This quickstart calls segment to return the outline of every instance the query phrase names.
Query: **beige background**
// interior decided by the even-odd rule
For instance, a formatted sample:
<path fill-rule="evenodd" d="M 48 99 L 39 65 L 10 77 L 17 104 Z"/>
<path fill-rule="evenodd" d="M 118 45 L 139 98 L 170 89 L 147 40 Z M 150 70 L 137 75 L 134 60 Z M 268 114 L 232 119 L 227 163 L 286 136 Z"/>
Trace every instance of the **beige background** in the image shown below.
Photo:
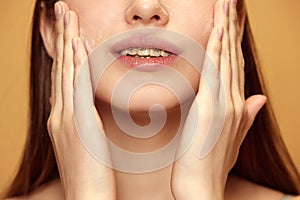
<path fill-rule="evenodd" d="M 300 81 L 300 0 L 248 0 L 248 4 L 250 19 L 253 29 L 268 85 L 270 89 L 273 102 L 283 134 L 284 139 L 299 169 L 300 169 L 300 124 L 299 119 L 300 105 L 299 101 L 300 97 L 300 90 L 299 92 Z M 0 8 L 0 25 L 1 29 L 0 46 L 0 64 L 1 68 L 0 77 L 0 191 L 4 188 L 14 173 L 21 154 L 22 148 L 25 142 L 27 109 L 28 71 L 29 35 L 31 14 L 33 9 L 33 0 L 12 0 L 10 1 L 2 1 Z"/>

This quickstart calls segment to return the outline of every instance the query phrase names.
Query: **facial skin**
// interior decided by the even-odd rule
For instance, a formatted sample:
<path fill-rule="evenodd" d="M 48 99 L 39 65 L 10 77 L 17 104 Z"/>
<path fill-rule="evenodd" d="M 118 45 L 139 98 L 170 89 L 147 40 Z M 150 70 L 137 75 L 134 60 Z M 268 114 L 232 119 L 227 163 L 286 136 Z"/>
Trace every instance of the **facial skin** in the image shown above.
<path fill-rule="evenodd" d="M 119 33 L 137 28 L 154 27 L 165 28 L 182 34 L 193 39 L 202 47 L 206 46 L 212 27 L 213 9 L 215 1 L 201 0 L 187 0 L 181 1 L 165 0 L 161 1 L 155 0 L 114 0 L 108 1 L 100 0 L 89 0 L 85 1 L 77 0 L 66 0 L 66 3 L 78 14 L 81 37 L 86 41 L 86 46 L 89 51 L 108 38 Z M 138 90 L 130 99 L 130 110 L 134 113 L 148 112 L 151 105 L 157 103 L 168 109 L 178 106 L 178 102 L 173 93 L 163 87 L 155 85 L 146 86 Z M 120 66 L 114 62 L 109 68 L 100 80 L 96 94 L 96 100 L 110 104 L 113 90 L 120 78 L 129 69 Z M 188 65 L 183 59 L 179 59 L 174 68 L 189 81 L 194 90 L 197 91 L 199 80 L 199 75 L 193 67 Z"/>
<path fill-rule="evenodd" d="M 84 1 L 76 0 L 66 0 L 65 2 L 77 13 L 79 17 L 81 33 L 88 41 L 90 45 L 94 43 L 91 47 L 95 46 L 112 35 L 135 28 L 152 27 L 160 27 L 170 29 L 179 32 L 192 38 L 197 41 L 201 45 L 205 46 L 212 27 L 213 9 L 216 0 L 211 1 L 205 0 L 185 0 L 181 1 L 165 0 L 161 1 L 157 0 L 113 0 L 109 1 L 99 0 L 101 1 L 91 0 Z M 160 19 L 153 18 L 156 14 Z M 139 19 L 133 17 L 138 15 Z"/>
<path fill-rule="evenodd" d="M 112 0 L 108 1 L 104 0 L 65 0 L 65 2 L 78 16 L 80 36 L 86 40 L 88 45 L 86 45 L 88 51 L 94 48 L 113 35 L 138 28 L 154 27 L 161 28 L 165 28 L 180 33 L 194 40 L 201 46 L 205 48 L 213 26 L 214 7 L 217 0 L 180 0 L 176 1 L 170 0 Z M 165 88 L 155 85 L 149 85 L 141 88 L 130 97 L 130 103 L 129 107 L 131 116 L 138 125 L 145 126 L 150 122 L 149 115 L 149 109 L 154 104 L 159 104 L 167 110 L 167 120 L 164 127 L 160 133 L 166 132 L 168 134 L 156 134 L 163 137 L 153 137 L 140 143 L 136 143 L 134 137 L 133 141 L 136 151 L 141 152 L 157 149 L 157 144 L 160 147 L 168 143 L 172 137 L 176 134 L 177 126 L 180 122 L 180 110 L 178 100 L 172 92 Z M 102 120 L 105 128 L 111 129 L 106 131 L 109 135 L 111 140 L 119 146 L 131 146 L 132 138 L 122 132 L 112 119 L 113 119 L 110 107 L 111 103 L 112 91 L 124 73 L 130 69 L 114 63 L 109 67 L 101 78 L 96 91 L 95 105 Z M 45 47 L 50 57 L 55 58 L 55 50 L 54 46 L 56 39 L 55 29 L 53 22 L 48 20 L 45 16 L 45 12 L 42 12 L 40 23 L 40 32 L 44 42 Z M 188 81 L 196 93 L 198 89 L 200 76 L 194 67 L 189 65 L 183 59 L 179 59 L 172 67 Z M 119 137 L 125 137 L 124 141 Z"/>
<path fill-rule="evenodd" d="M 169 29 L 183 34 L 193 39 L 200 45 L 205 47 L 212 28 L 211 22 L 215 1 L 193 0 L 189 1 L 177 0 L 179 1 L 168 0 L 159 2 L 154 0 L 131 0 L 125 1 L 119 0 L 105 1 L 101 2 L 95 0 L 83 1 L 75 0 L 77 1 L 66 1 L 71 10 L 75 11 L 79 18 L 81 33 L 90 45 L 95 40 L 95 46 L 111 36 L 118 33 L 136 28 L 151 27 L 159 27 Z M 113 64 L 106 72 L 100 81 L 96 94 L 96 107 L 103 123 L 104 130 L 109 139 L 116 145 L 127 151 L 148 153 L 157 150 L 162 147 L 166 146 L 171 139 L 176 134 L 180 118 L 180 113 L 178 109 L 178 102 L 171 93 L 164 88 L 153 85 L 142 88 L 135 93 L 130 100 L 130 109 L 134 119 L 139 124 L 146 125 L 149 120 L 148 114 L 149 106 L 155 103 L 160 103 L 163 107 L 167 108 L 170 115 L 160 133 L 150 138 L 144 139 L 130 137 L 120 130 L 114 121 L 110 112 L 110 106 L 111 92 L 120 78 L 129 69 L 119 64 Z M 122 172 L 116 172 L 116 177 L 118 196 L 122 199 L 140 199 L 142 195 L 153 198 L 153 194 L 157 194 L 162 199 L 174 199 L 172 195 L 170 186 L 172 171 L 172 165 L 151 173 L 134 174 Z M 174 66 L 175 70 L 179 72 L 185 79 L 189 81 L 196 92 L 199 85 L 199 76 L 194 68 L 180 60 Z M 71 48 L 70 41 L 70 37 L 66 37 L 67 31 L 63 38 L 67 38 L 67 43 Z M 72 60 L 66 53 L 64 58 Z M 73 102 L 65 105 L 72 107 Z M 219 10 L 226 10 L 222 5 Z M 56 76 L 60 81 L 60 73 Z M 135 193 L 140 190 L 143 194 Z M 60 27 L 67 26 L 60 23 Z M 203 89 L 200 96 L 204 96 Z M 66 95 L 67 99 L 73 95 Z M 72 90 L 72 81 L 69 85 Z M 64 64 L 71 69 L 70 65 Z M 226 64 L 226 69 L 230 69 Z M 58 91 L 61 89 L 59 84 Z M 48 39 L 43 37 L 44 41 Z M 135 191 L 131 191 L 134 187 Z"/>
<path fill-rule="evenodd" d="M 65 3 L 78 15 L 80 36 L 86 41 L 86 48 L 88 52 L 113 35 L 138 28 L 154 27 L 161 28 L 165 28 L 177 32 L 186 36 L 197 42 L 199 46 L 206 47 L 213 25 L 214 6 L 217 0 L 109 0 L 65 0 Z M 95 105 L 102 120 L 105 128 L 106 133 L 111 141 L 123 149 L 135 152 L 149 152 L 160 148 L 169 143 L 176 133 L 180 122 L 181 115 L 178 100 L 175 95 L 163 86 L 153 85 L 145 86 L 136 91 L 130 98 L 129 107 L 131 116 L 137 125 L 144 126 L 150 123 L 149 114 L 150 107 L 155 104 L 160 104 L 167 112 L 167 120 L 163 128 L 157 135 L 146 140 L 131 137 L 121 131 L 113 119 L 110 106 L 111 104 L 112 92 L 120 79 L 129 69 L 117 63 L 113 63 L 106 71 L 100 79 L 96 92 Z M 196 93 L 198 89 L 200 76 L 196 69 L 188 64 L 184 59 L 179 58 L 172 67 L 188 81 Z M 53 33 L 54 27 L 48 24 L 48 31 L 43 24 L 47 24 L 42 20 L 41 33 L 43 37 L 46 48 L 50 46 L 48 49 L 50 56 L 54 57 L 51 47 L 55 40 L 55 34 L 50 36 L 46 34 Z M 52 41 L 45 42 L 48 38 L 52 38 Z"/>

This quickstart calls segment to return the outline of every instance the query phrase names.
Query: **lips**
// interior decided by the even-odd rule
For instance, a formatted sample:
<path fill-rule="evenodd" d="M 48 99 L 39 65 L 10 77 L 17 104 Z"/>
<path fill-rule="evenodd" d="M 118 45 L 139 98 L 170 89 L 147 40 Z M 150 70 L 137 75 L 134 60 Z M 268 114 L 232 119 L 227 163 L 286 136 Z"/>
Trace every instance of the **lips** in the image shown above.
<path fill-rule="evenodd" d="M 179 48 L 177 46 L 157 37 L 154 37 L 149 34 L 142 34 L 144 35 L 133 36 L 127 37 L 129 38 L 124 39 L 113 46 L 112 51 L 118 58 L 120 62 L 128 67 L 133 68 L 137 68 L 141 70 L 150 71 L 158 70 L 164 67 L 170 66 L 174 62 L 178 56 L 180 52 Z"/>

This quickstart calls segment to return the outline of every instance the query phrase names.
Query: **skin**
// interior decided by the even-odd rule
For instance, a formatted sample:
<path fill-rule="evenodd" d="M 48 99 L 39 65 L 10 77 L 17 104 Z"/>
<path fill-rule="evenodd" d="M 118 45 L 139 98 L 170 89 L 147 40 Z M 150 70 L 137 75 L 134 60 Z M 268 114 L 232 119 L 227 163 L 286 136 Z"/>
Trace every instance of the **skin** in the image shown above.
<path fill-rule="evenodd" d="M 153 4 L 143 7 L 148 2 L 144 0 L 128 1 L 102 1 L 106 4 L 101 8 L 92 0 L 85 2 L 75 0 L 56 3 L 56 20 L 54 26 L 49 22 L 41 20 L 41 33 L 49 55 L 54 58 L 52 74 L 52 88 L 51 101 L 52 109 L 48 122 L 48 130 L 54 147 L 60 174 L 60 180 L 48 184 L 33 193 L 28 199 L 103 199 L 107 200 L 114 199 L 129 200 L 142 199 L 190 199 L 204 199 L 208 200 L 239 199 L 280 199 L 284 194 L 249 182 L 236 177 L 228 177 L 229 172 L 236 160 L 240 146 L 253 122 L 256 115 L 267 100 L 263 95 L 256 95 L 244 100 L 244 87 L 243 58 L 241 48 L 241 36 L 240 31 L 242 27 L 238 18 L 235 1 L 206 1 L 202 0 L 205 6 L 195 0 L 183 1 L 173 7 L 169 1 L 165 0 L 163 4 L 168 6 L 159 8 L 160 4 Z M 204 138 L 204 132 L 207 128 L 211 108 L 201 109 L 200 115 L 202 120 L 198 122 L 200 129 L 195 141 L 185 154 L 171 166 L 151 173 L 141 174 L 132 174 L 115 171 L 103 165 L 95 160 L 80 143 L 73 120 L 73 86 L 76 75 L 87 56 L 84 43 L 80 37 L 78 15 L 86 34 L 91 38 L 100 34 L 89 30 L 89 19 L 92 15 L 100 17 L 93 18 L 91 24 L 99 23 L 101 37 L 97 37 L 99 42 L 117 32 L 132 28 L 151 26 L 165 27 L 181 32 L 195 39 L 199 44 L 206 46 L 207 54 L 218 68 L 225 88 L 226 100 L 226 108 L 225 125 L 218 143 L 210 153 L 203 159 L 198 159 L 198 153 Z M 101 85 L 100 89 L 96 94 L 96 104 L 93 112 L 99 113 L 98 122 L 109 138 L 124 148 L 137 141 L 125 137 L 121 139 L 122 131 L 116 129 L 117 125 L 113 121 L 107 105 L 111 96 L 109 90 L 113 85 Z M 210 99 L 203 83 L 195 73 L 188 68 L 176 68 L 193 86 L 198 93 L 195 99 L 200 105 L 207 105 Z M 154 102 L 158 95 L 166 96 L 167 100 L 164 104 L 175 117 L 170 119 L 161 133 L 167 132 L 172 135 L 172 124 L 178 121 L 176 102 L 166 91 L 155 88 Z M 148 122 L 146 115 L 149 105 L 144 105 L 142 100 L 146 89 L 142 89 L 134 98 L 132 107 L 134 119 L 142 124 Z M 159 135 L 135 145 L 132 151 L 148 151 L 159 147 L 169 141 L 171 137 L 163 137 Z M 116 79 L 123 74 L 118 67 L 112 67 L 103 78 Z M 207 24 L 199 19 L 208 17 L 214 14 L 213 25 L 210 29 L 210 35 L 205 32 L 199 34 L 198 30 L 207 30 Z M 188 17 L 180 18 L 180 12 L 193 16 L 200 10 L 204 11 L 198 19 Z M 89 73 L 85 74 L 87 80 L 82 87 L 87 90 L 91 90 Z M 159 20 L 150 17 L 159 9 Z M 140 20 L 133 20 L 133 15 L 140 15 Z M 125 18 L 119 19 L 125 8 Z M 91 8 L 91 13 L 85 13 L 84 9 Z M 115 10 L 111 15 L 108 10 Z M 138 13 L 143 8 L 145 12 Z M 215 90 L 217 94 L 221 91 Z"/>

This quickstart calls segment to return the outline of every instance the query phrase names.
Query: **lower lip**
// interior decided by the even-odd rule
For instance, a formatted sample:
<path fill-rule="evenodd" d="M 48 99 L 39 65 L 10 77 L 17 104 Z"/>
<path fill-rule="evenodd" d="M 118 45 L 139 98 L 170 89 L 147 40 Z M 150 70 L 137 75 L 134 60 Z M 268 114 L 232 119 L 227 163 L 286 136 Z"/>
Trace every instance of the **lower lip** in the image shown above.
<path fill-rule="evenodd" d="M 143 71 L 156 71 L 168 66 L 169 66 L 176 60 L 177 56 L 178 55 L 173 54 L 172 55 L 164 57 L 160 57 L 154 58 L 153 57 L 149 58 L 145 58 L 129 56 L 119 56 L 118 59 L 121 63 L 131 68 L 132 68 Z"/>

